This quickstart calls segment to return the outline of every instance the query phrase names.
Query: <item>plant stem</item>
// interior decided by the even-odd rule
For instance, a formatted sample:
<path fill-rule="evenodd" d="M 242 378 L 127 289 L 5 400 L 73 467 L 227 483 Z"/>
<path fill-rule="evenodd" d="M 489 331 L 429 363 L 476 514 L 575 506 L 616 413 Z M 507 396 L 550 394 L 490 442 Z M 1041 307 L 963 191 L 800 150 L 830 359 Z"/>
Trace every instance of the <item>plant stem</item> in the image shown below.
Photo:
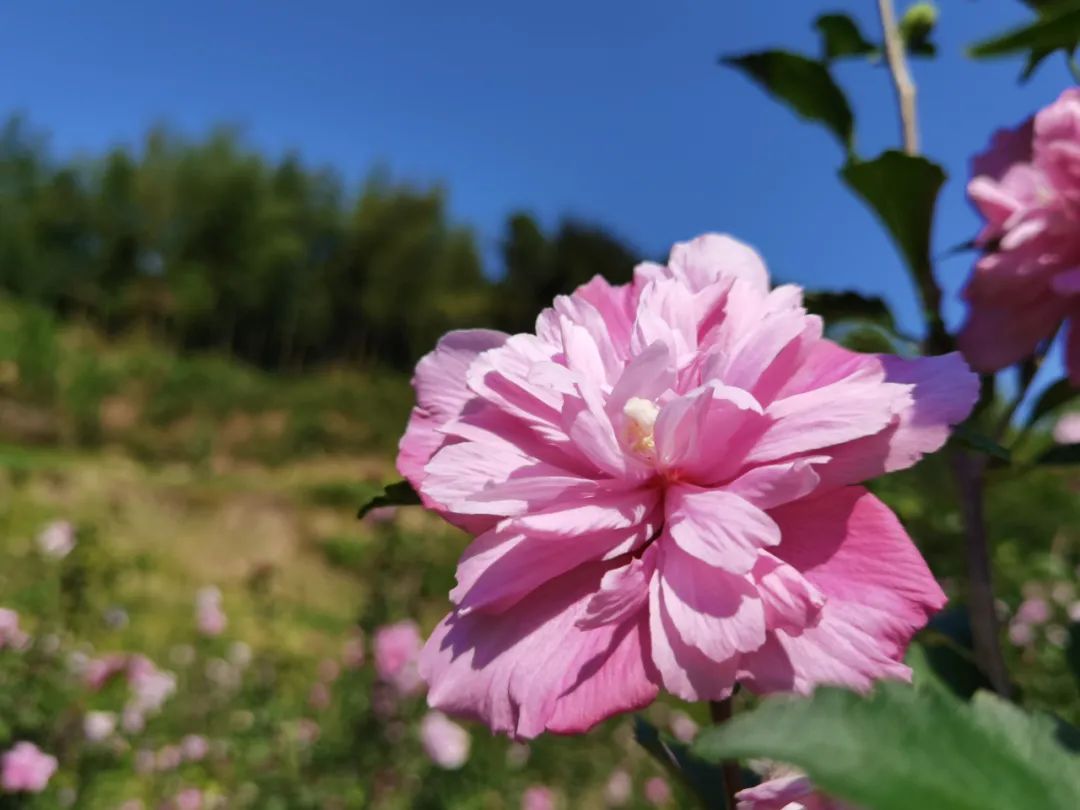
<path fill-rule="evenodd" d="M 892 0 L 878 0 L 878 6 L 882 27 L 887 61 L 892 78 L 898 102 L 902 128 L 903 146 L 905 152 L 915 156 L 919 151 L 919 140 L 916 101 L 916 88 L 907 65 L 903 40 L 897 25 Z"/>
<path fill-rule="evenodd" d="M 956 448 L 952 453 L 952 466 L 964 519 L 969 587 L 969 610 L 976 660 L 995 690 L 1003 696 L 1009 696 L 1010 684 L 1001 649 L 984 512 L 985 461 L 980 457 Z M 916 88 L 907 64 L 904 45 L 897 24 L 892 0 L 877 0 L 888 64 L 898 103 L 904 151 L 911 156 L 919 154 L 919 137 L 916 104 Z M 929 259 L 914 274 L 928 328 L 927 349 L 931 354 L 949 351 L 952 342 L 942 316 L 942 294 Z"/>
<path fill-rule="evenodd" d="M 722 770 L 725 788 L 725 796 L 726 804 L 729 810 L 734 810 L 737 804 L 735 796 L 741 789 L 741 773 L 739 763 L 733 760 L 725 760 L 722 764 Z M 711 720 L 714 724 L 721 725 L 732 718 L 732 697 L 721 701 L 713 701 L 709 703 Z"/>
<path fill-rule="evenodd" d="M 957 449 L 953 454 L 952 463 L 962 507 L 967 543 L 968 590 L 969 612 L 975 658 L 981 670 L 997 693 L 1007 698 L 1011 695 L 1011 685 L 1001 649 L 984 512 L 985 462 L 983 458 Z"/>

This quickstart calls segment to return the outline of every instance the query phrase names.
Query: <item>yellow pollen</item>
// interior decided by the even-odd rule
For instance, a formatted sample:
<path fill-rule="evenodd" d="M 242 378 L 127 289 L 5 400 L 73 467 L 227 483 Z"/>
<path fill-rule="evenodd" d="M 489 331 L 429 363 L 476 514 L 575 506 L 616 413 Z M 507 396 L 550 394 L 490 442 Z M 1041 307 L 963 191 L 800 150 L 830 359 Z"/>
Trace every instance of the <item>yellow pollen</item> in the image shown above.
<path fill-rule="evenodd" d="M 655 450 L 654 427 L 660 409 L 652 401 L 637 397 L 632 397 L 626 403 L 623 410 L 624 415 L 628 418 L 627 431 L 628 439 L 633 450 L 640 453 L 651 453 Z"/>

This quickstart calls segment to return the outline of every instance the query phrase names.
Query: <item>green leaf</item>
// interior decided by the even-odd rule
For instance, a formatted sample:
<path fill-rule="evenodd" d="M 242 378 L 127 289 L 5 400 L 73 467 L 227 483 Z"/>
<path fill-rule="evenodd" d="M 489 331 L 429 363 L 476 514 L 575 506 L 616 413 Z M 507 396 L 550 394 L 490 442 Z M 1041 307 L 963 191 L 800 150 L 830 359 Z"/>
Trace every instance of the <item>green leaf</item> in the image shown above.
<path fill-rule="evenodd" d="M 1038 458 L 1037 463 L 1041 465 L 1054 466 L 1070 466 L 1080 464 L 1080 444 L 1067 444 L 1065 445 L 1058 445 L 1051 448 L 1044 453 Z"/>
<path fill-rule="evenodd" d="M 879 47 L 865 39 L 857 24 L 849 15 L 840 13 L 821 14 L 815 21 L 814 25 L 821 37 L 824 61 L 830 61 L 847 57 L 866 57 L 878 55 L 880 51 Z"/>
<path fill-rule="evenodd" d="M 419 505 L 421 501 L 418 495 L 410 484 L 406 481 L 399 481 L 385 486 L 382 493 L 374 497 L 362 505 L 358 513 L 358 518 L 363 518 L 374 509 L 389 506 L 406 506 Z"/>
<path fill-rule="evenodd" d="M 756 711 L 738 716 L 723 726 L 703 731 L 693 749 L 710 762 L 731 758 L 759 757 L 779 760 L 803 769 L 821 790 L 870 810 L 910 810 L 917 807 L 938 810 L 1014 810 L 1027 807 L 1043 810 L 1074 810 L 1080 806 L 1080 760 L 1058 744 L 1054 724 L 1044 717 L 1030 715 L 983 692 L 969 705 L 938 689 L 916 690 L 902 684 L 883 683 L 868 697 L 833 688 L 820 689 L 810 698 L 781 698 L 767 701 Z"/>
<path fill-rule="evenodd" d="M 1061 378 L 1044 390 L 1032 408 L 1026 423 L 1029 427 L 1043 417 L 1051 413 L 1079 396 L 1080 394 L 1067 378 Z"/>
<path fill-rule="evenodd" d="M 913 275 L 923 274 L 930 265 L 930 235 L 937 196 L 946 178 L 944 170 L 936 164 L 924 158 L 890 150 L 870 161 L 851 161 L 841 171 L 842 179 L 875 213 L 887 230 L 903 256 Z"/>
<path fill-rule="evenodd" d="M 779 50 L 771 50 L 735 56 L 722 57 L 720 62 L 741 71 L 759 84 L 774 97 L 784 102 L 803 118 L 824 124 L 837 138 L 845 149 L 850 152 L 853 144 L 854 118 L 845 95 L 833 79 L 826 65 L 798 54 Z"/>
<path fill-rule="evenodd" d="M 1011 462 L 1011 452 L 988 436 L 975 429 L 967 422 L 954 427 L 953 438 L 970 449 L 1006 462 Z"/>
<path fill-rule="evenodd" d="M 882 298 L 875 296 L 867 296 L 851 291 L 839 292 L 815 291 L 805 293 L 804 302 L 807 310 L 824 318 L 827 323 L 832 321 L 853 319 L 875 323 L 889 329 L 895 329 L 895 321 L 889 307 Z"/>
<path fill-rule="evenodd" d="M 1027 52 L 1027 63 L 1022 78 L 1026 79 L 1046 56 L 1058 50 L 1072 53 L 1080 42 L 1080 8 L 1075 1 L 1067 4 L 1048 6 L 1035 22 L 1009 31 L 1004 34 L 976 43 L 967 50 L 972 59 L 993 58 Z"/>
<path fill-rule="evenodd" d="M 634 716 L 634 732 L 636 741 L 662 766 L 683 783 L 696 795 L 706 810 L 725 810 L 725 783 L 721 766 L 709 763 L 692 753 L 688 746 L 662 734 L 656 727 L 640 716 Z"/>

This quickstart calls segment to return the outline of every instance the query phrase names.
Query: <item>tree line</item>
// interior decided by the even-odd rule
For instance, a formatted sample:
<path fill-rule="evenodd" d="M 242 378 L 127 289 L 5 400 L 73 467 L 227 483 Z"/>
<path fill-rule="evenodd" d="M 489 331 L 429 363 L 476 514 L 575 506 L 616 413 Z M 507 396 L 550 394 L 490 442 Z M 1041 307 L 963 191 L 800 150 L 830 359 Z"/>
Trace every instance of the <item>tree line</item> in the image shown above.
<path fill-rule="evenodd" d="M 538 310 L 598 272 L 615 281 L 628 279 L 636 259 L 632 249 L 600 228 L 568 218 L 548 233 L 529 213 L 516 212 L 507 217 L 499 249 L 501 267 L 486 267 L 475 233 L 448 216 L 445 189 L 397 182 L 384 170 L 376 170 L 352 189 L 331 169 L 309 167 L 294 153 L 272 161 L 246 144 L 234 130 L 222 128 L 192 140 L 160 128 L 151 129 L 136 148 L 116 147 L 103 154 L 59 159 L 50 154 L 47 138 L 16 116 L 0 129 L 0 291 L 47 307 L 62 318 L 86 321 L 111 334 L 139 329 L 182 350 L 217 350 L 270 369 L 297 370 L 324 362 L 377 363 L 406 370 L 448 329 L 484 325 L 517 332 L 531 328 Z"/>

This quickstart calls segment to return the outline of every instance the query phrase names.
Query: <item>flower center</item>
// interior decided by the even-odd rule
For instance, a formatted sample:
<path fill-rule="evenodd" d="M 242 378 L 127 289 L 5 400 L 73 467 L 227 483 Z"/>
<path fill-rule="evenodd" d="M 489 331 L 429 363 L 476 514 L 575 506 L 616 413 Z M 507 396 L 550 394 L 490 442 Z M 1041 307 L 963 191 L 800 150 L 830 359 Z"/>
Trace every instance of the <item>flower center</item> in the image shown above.
<path fill-rule="evenodd" d="M 636 452 L 644 454 L 651 454 L 655 451 L 654 426 L 660 409 L 652 401 L 637 397 L 632 397 L 626 402 L 623 411 L 628 420 L 626 428 L 627 438 L 631 448 Z"/>

